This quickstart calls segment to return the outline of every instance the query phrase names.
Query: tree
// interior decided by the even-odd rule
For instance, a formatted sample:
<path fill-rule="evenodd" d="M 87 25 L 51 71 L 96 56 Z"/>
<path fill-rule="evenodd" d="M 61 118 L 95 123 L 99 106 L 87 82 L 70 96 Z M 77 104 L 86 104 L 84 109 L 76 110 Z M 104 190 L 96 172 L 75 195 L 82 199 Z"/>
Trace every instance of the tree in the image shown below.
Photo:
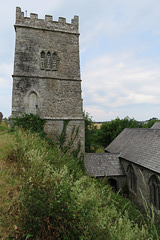
<path fill-rule="evenodd" d="M 155 122 L 160 121 L 156 118 L 153 118 L 147 121 L 148 122 L 143 123 L 142 127 L 145 128 L 151 128 Z"/>
<path fill-rule="evenodd" d="M 140 123 L 137 121 L 133 119 L 128 118 L 130 117 L 126 117 L 123 119 L 116 118 L 116 119 L 102 124 L 101 128 L 98 131 L 98 135 L 97 139 L 102 146 L 105 147 L 109 145 L 120 133 L 121 132 L 122 132 L 124 128 L 136 128 L 141 127 Z"/>
<path fill-rule="evenodd" d="M 97 140 L 97 128 L 94 124 L 92 120 L 92 117 L 89 116 L 89 113 L 85 112 L 87 113 L 84 113 L 85 125 L 85 152 L 95 152 L 98 147 L 98 143 L 99 144 Z"/>

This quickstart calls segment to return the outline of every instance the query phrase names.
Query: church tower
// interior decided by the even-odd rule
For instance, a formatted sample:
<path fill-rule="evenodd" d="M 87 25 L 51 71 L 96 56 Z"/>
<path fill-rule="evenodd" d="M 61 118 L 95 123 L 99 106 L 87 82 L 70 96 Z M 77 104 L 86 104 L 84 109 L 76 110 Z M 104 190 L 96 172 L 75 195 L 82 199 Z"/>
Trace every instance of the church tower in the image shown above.
<path fill-rule="evenodd" d="M 18 115 L 24 113 L 30 114 L 28 113 L 38 114 L 42 119 L 46 119 L 45 131 L 51 139 L 56 140 L 57 136 L 61 134 L 65 120 L 67 120 L 68 124 L 66 129 L 68 140 L 74 129 L 78 129 L 78 137 L 76 141 L 81 143 L 81 149 L 84 153 L 84 124 L 82 104 L 81 91 L 80 63 L 79 60 L 79 21 L 78 16 L 74 16 L 70 23 L 66 23 L 66 18 L 59 17 L 58 21 L 53 21 L 52 16 L 46 14 L 45 19 L 39 19 L 37 14 L 31 13 L 29 17 L 25 17 L 24 14 L 18 6 L 16 9 L 16 18 L 15 29 L 16 35 L 13 80 L 12 103 L 12 116 Z"/>

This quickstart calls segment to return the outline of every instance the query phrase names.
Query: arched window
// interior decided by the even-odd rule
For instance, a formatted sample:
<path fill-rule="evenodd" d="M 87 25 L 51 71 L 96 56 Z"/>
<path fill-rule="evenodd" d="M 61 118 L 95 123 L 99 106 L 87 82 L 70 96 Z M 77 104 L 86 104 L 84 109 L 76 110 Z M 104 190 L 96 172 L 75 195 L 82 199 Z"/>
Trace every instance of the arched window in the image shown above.
<path fill-rule="evenodd" d="M 134 170 L 131 164 L 130 164 L 127 169 L 128 177 L 129 189 L 135 192 L 136 190 L 136 184 L 137 186 L 136 182 L 136 178 Z"/>
<path fill-rule="evenodd" d="M 54 71 L 58 70 L 57 69 L 57 55 L 54 51 L 53 56 L 52 69 Z"/>
<path fill-rule="evenodd" d="M 41 69 L 44 70 L 45 66 L 45 52 L 43 50 L 41 53 Z"/>
<path fill-rule="evenodd" d="M 149 180 L 150 194 L 150 201 L 153 205 L 153 206 L 159 210 L 160 210 L 160 183 L 156 176 L 154 175 L 152 175 Z"/>
<path fill-rule="evenodd" d="M 51 68 L 51 55 L 49 51 L 47 54 L 47 70 L 50 70 Z"/>
<path fill-rule="evenodd" d="M 28 97 L 28 113 L 37 114 L 38 114 L 39 109 L 38 106 L 38 97 L 36 93 L 35 92 L 31 92 Z"/>

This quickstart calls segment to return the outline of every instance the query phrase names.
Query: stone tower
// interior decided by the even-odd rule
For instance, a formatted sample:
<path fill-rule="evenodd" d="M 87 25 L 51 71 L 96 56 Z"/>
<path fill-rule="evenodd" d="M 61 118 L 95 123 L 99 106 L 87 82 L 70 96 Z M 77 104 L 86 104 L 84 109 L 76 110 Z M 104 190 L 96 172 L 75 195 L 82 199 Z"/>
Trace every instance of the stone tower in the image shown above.
<path fill-rule="evenodd" d="M 46 119 L 45 130 L 49 137 L 55 140 L 57 135 L 60 135 L 63 128 L 64 121 L 68 119 L 67 131 L 68 141 L 73 129 L 79 128 L 76 143 L 80 140 L 82 153 L 84 150 L 84 124 L 82 104 L 81 91 L 80 62 L 79 64 L 79 21 L 78 16 L 74 16 L 70 23 L 67 23 L 65 18 L 60 17 L 58 21 L 53 21 L 52 16 L 46 14 L 45 19 L 39 19 L 37 14 L 30 13 L 30 17 L 24 17 L 24 13 L 21 12 L 21 8 L 17 7 L 16 10 L 16 21 L 15 26 L 16 36 L 15 51 L 14 66 L 13 81 L 12 104 L 12 116 L 23 113 L 28 113 L 39 114 L 42 119 Z"/>

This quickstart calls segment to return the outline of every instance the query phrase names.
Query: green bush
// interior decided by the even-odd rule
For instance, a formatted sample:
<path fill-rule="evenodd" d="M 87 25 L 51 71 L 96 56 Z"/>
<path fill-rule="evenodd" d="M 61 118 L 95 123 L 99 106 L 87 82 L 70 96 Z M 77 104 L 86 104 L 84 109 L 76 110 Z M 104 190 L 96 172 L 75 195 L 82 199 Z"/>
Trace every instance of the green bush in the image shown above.
<path fill-rule="evenodd" d="M 18 117 L 12 118 L 13 122 L 13 129 L 16 126 L 23 128 L 25 130 L 31 130 L 29 131 L 39 133 L 40 136 L 45 136 L 44 129 L 44 125 L 46 121 L 47 120 L 41 119 L 38 115 L 30 114 L 23 114 L 22 116 Z"/>
<path fill-rule="evenodd" d="M 5 124 L 2 122 L 0 125 L 0 132 L 8 131 L 9 129 L 9 127 Z"/>
<path fill-rule="evenodd" d="M 0 124 L 0 132 L 6 131 L 9 130 L 8 127 L 2 124 Z"/>
<path fill-rule="evenodd" d="M 152 232 L 149 225 L 142 214 L 131 204 L 131 202 L 112 192 L 110 187 L 103 181 L 85 176 L 78 161 L 72 157 L 61 152 L 59 148 L 51 147 L 44 139 L 40 138 L 37 134 L 33 134 L 29 132 L 19 131 L 16 134 L 16 141 L 10 154 L 9 158 L 17 163 L 17 172 L 20 176 L 21 180 L 20 210 L 18 229 L 16 233 L 19 239 L 66 239 L 70 240 L 75 239 L 127 239 L 146 239 L 156 239 L 157 234 L 156 229 Z"/>

